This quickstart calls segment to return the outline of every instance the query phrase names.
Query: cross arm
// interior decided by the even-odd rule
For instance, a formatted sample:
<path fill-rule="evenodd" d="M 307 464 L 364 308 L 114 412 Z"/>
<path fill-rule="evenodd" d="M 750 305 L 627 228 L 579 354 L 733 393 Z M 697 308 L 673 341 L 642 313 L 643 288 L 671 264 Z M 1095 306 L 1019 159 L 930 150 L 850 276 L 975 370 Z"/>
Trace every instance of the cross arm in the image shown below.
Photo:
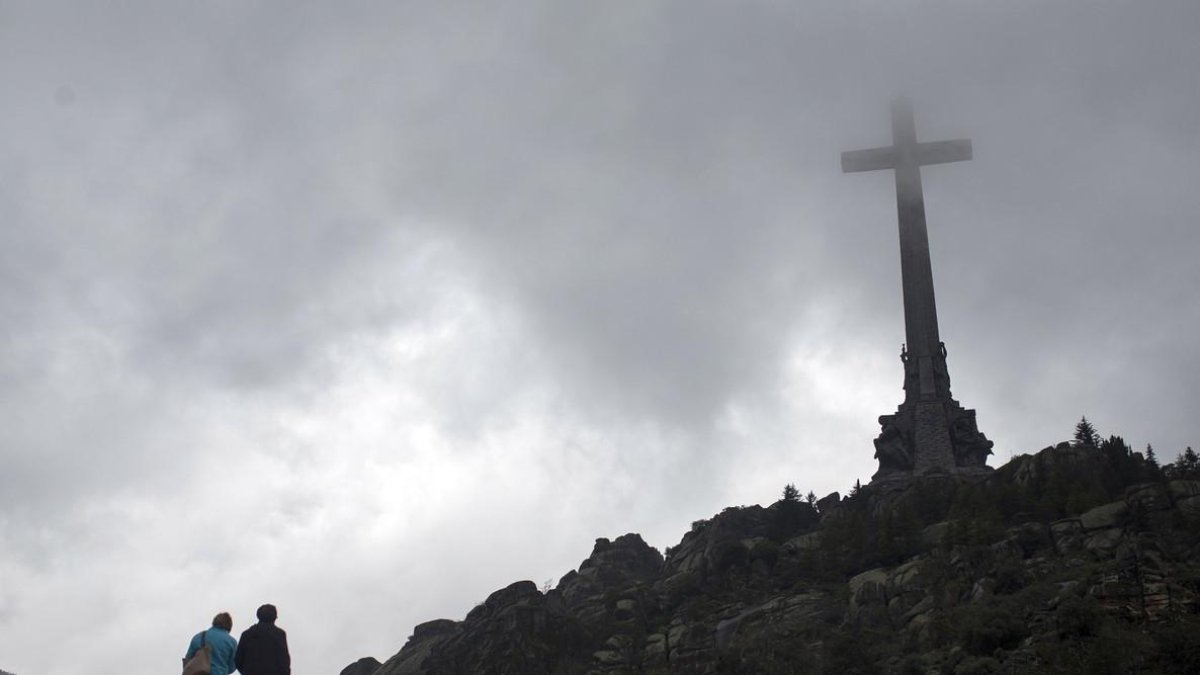
<path fill-rule="evenodd" d="M 843 152 L 841 156 L 842 168 L 844 173 L 869 171 L 896 168 L 896 155 L 894 146 Z"/>
<path fill-rule="evenodd" d="M 970 139 L 956 139 L 954 140 L 919 143 L 916 148 L 916 160 L 919 165 L 927 165 L 972 160 L 972 145 Z"/>

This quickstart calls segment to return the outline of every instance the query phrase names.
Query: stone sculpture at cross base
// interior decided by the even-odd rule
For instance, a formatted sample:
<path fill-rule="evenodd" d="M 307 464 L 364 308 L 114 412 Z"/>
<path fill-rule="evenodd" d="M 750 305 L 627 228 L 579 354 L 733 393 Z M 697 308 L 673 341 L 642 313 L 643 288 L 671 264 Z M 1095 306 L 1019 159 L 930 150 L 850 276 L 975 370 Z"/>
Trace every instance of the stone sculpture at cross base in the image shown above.
<path fill-rule="evenodd" d="M 881 480 L 936 471 L 967 473 L 990 470 L 985 461 L 992 452 L 993 443 L 978 429 L 975 410 L 965 408 L 950 396 L 944 351 L 932 361 L 937 391 L 945 393 L 931 400 L 922 401 L 918 391 L 920 377 L 915 364 L 903 352 L 901 357 L 905 367 L 905 382 L 906 398 L 894 414 L 879 416 L 881 431 L 874 443 L 880 467 L 872 480 Z"/>
<path fill-rule="evenodd" d="M 901 98 L 892 105 L 893 146 L 842 153 L 843 171 L 848 172 L 894 169 L 895 175 L 900 240 L 903 299 L 907 342 L 902 348 L 905 400 L 894 414 L 879 417 L 881 432 L 874 442 L 880 467 L 872 480 L 896 479 L 933 472 L 970 473 L 989 471 L 985 463 L 993 444 L 978 429 L 974 410 L 965 409 L 951 397 L 946 358 L 947 350 L 939 335 L 920 169 L 923 165 L 969 160 L 972 154 L 970 140 L 917 142 L 911 106 Z"/>

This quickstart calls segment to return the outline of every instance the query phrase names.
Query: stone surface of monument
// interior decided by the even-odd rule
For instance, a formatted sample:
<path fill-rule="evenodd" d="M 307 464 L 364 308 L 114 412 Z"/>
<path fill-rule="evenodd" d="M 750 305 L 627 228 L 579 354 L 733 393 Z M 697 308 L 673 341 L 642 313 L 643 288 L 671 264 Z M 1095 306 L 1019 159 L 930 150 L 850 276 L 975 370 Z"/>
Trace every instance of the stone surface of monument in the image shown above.
<path fill-rule="evenodd" d="M 874 442 L 880 466 L 873 479 L 895 478 L 936 471 L 967 473 L 987 470 L 986 461 L 993 444 L 978 429 L 974 410 L 965 409 L 952 398 L 946 360 L 947 351 L 939 335 L 920 166 L 970 160 L 973 150 L 969 139 L 918 143 L 911 106 L 904 98 L 892 103 L 892 146 L 842 153 L 843 172 L 855 172 L 894 169 L 896 189 L 906 341 L 899 354 L 904 368 L 904 401 L 894 414 L 880 416 L 881 432 Z"/>

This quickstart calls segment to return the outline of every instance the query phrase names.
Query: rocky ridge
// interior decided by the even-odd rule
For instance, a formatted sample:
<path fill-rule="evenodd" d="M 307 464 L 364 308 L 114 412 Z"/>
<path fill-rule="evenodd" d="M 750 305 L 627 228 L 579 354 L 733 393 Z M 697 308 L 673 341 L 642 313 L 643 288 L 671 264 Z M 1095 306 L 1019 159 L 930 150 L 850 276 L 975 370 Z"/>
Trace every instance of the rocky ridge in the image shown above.
<path fill-rule="evenodd" d="M 867 486 L 844 498 L 835 494 L 814 503 L 782 501 L 769 506 L 732 507 L 694 526 L 664 557 L 635 534 L 597 540 L 591 555 L 546 594 L 526 580 L 497 591 L 460 621 L 440 620 L 420 624 L 399 653 L 383 663 L 363 658 L 341 675 L 600 675 L 612 673 L 779 673 L 1200 672 L 1200 647 L 1192 637 L 1200 626 L 1200 480 L 1168 480 L 1136 453 L 1063 444 L 1020 457 L 983 478 L 933 474 L 910 483 Z"/>

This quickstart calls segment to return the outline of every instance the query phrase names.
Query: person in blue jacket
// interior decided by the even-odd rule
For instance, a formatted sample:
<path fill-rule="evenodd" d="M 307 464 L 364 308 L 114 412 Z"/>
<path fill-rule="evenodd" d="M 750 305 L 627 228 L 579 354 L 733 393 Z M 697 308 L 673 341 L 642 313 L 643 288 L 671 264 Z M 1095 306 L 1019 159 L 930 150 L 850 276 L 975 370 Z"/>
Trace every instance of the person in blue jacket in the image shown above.
<path fill-rule="evenodd" d="M 184 664 L 201 649 L 203 635 L 203 642 L 210 646 L 211 662 L 211 675 L 229 675 L 235 670 L 234 659 L 237 647 L 237 641 L 231 636 L 232 620 L 230 613 L 223 612 L 216 615 L 212 621 L 212 627 L 195 635 L 191 640 L 184 659 Z"/>

